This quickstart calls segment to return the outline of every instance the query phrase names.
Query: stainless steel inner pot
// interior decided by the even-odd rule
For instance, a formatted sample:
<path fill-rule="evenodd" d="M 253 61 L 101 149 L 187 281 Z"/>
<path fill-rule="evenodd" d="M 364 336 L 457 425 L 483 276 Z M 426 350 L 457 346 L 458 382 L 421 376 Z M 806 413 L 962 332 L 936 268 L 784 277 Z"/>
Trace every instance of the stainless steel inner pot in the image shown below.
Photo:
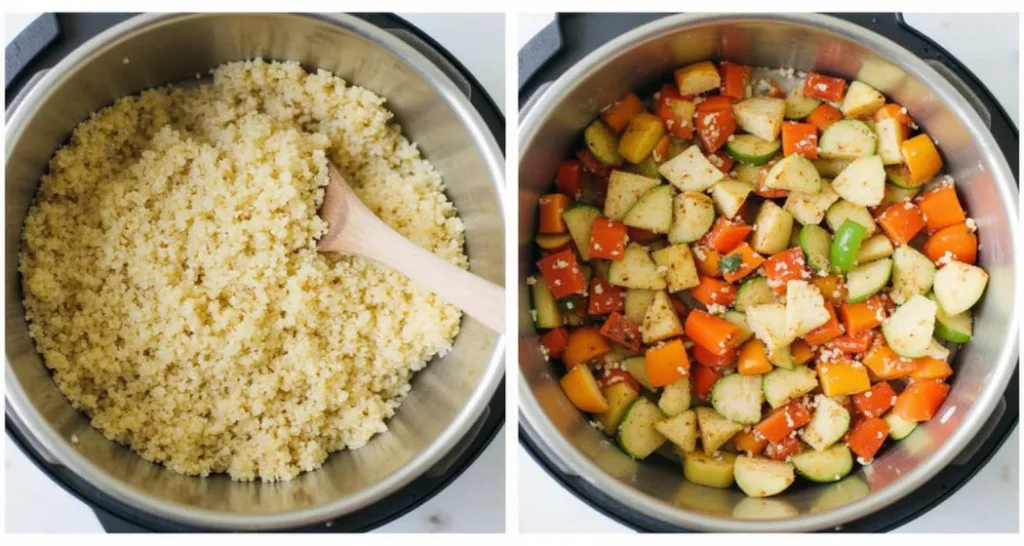
<path fill-rule="evenodd" d="M 664 18 L 626 33 L 593 52 L 533 97 L 521 118 L 519 177 L 520 386 L 521 426 L 559 472 L 580 477 L 625 506 L 655 520 L 687 529 L 715 531 L 805 531 L 831 528 L 879 511 L 925 483 L 943 467 L 970 457 L 972 441 L 992 413 L 1002 411 L 1001 398 L 1018 359 L 1015 267 L 1019 248 L 1018 193 L 1012 173 L 987 128 L 987 111 L 975 111 L 976 102 L 934 67 L 887 39 L 856 25 L 827 15 L 681 15 Z M 911 115 L 939 144 L 949 174 L 955 178 L 962 200 L 979 227 L 979 264 L 991 274 L 987 295 L 975 311 L 975 338 L 957 354 L 951 392 L 937 418 L 917 429 L 910 437 L 887 448 L 874 464 L 833 485 L 796 485 L 776 498 L 750 499 L 737 489 L 718 490 L 686 482 L 677 464 L 655 457 L 643 462 L 633 461 L 601 433 L 593 429 L 562 393 L 551 365 L 541 357 L 530 315 L 525 281 L 537 258 L 534 243 L 537 196 L 549 191 L 558 162 L 570 151 L 583 128 L 607 105 L 631 90 L 652 90 L 679 66 L 705 59 L 726 59 L 750 65 L 811 70 L 864 81 L 906 107 Z"/>
<path fill-rule="evenodd" d="M 460 441 L 483 414 L 503 374 L 502 338 L 470 318 L 465 319 L 452 351 L 414 376 L 413 388 L 385 432 L 359 450 L 335 453 L 321 469 L 282 483 L 238 483 L 220 475 L 202 479 L 175 474 L 104 438 L 58 391 L 27 333 L 18 270 L 18 249 L 23 220 L 50 155 L 68 138 L 73 127 L 94 111 L 123 96 L 160 85 L 188 80 L 225 62 L 255 58 L 300 61 L 308 70 L 325 69 L 383 96 L 404 130 L 445 178 L 448 192 L 466 225 L 466 243 L 472 271 L 501 285 L 504 275 L 504 227 L 502 207 L 503 158 L 495 140 L 463 92 L 437 65 L 394 35 L 357 18 L 345 15 L 309 16 L 278 14 L 200 14 L 196 15 L 142 15 L 126 21 L 93 38 L 35 81 L 8 113 L 6 159 L 6 399 L 8 416 L 49 463 L 65 467 L 111 497 L 150 515 L 185 524 L 214 528 L 257 529 L 292 527 L 328 521 L 384 498 L 420 476 L 446 472 L 447 457 L 458 456 Z"/>

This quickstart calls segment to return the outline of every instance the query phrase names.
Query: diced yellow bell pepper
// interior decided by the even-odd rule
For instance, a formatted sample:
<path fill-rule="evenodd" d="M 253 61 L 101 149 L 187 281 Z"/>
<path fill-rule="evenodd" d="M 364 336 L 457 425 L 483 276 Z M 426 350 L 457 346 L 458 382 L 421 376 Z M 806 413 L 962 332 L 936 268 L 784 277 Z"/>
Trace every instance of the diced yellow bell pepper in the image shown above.
<path fill-rule="evenodd" d="M 618 151 L 624 158 L 634 164 L 641 163 L 646 157 L 650 155 L 665 132 L 663 121 L 658 117 L 648 113 L 641 113 L 631 119 L 625 132 L 619 140 Z"/>
<path fill-rule="evenodd" d="M 825 395 L 830 397 L 860 393 L 869 390 L 871 386 L 867 370 L 863 365 L 850 363 L 830 363 L 821 363 L 817 368 L 820 384 Z"/>
<path fill-rule="evenodd" d="M 576 365 L 560 381 L 561 387 L 574 406 L 583 411 L 591 413 L 598 413 L 608 411 L 609 407 L 608 402 L 604 397 L 593 374 L 587 365 Z"/>

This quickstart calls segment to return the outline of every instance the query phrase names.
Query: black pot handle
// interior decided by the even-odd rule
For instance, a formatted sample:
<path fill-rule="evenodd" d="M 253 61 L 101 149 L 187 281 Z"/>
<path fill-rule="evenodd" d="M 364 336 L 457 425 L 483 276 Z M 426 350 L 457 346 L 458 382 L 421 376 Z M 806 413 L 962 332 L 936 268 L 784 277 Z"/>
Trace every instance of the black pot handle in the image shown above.
<path fill-rule="evenodd" d="M 60 29 L 56 15 L 52 13 L 46 13 L 35 19 L 32 23 L 19 33 L 17 37 L 5 47 L 5 89 L 19 76 L 21 72 L 36 56 L 57 39 L 60 33 Z"/>
<path fill-rule="evenodd" d="M 556 14 L 555 19 L 529 40 L 518 52 L 518 85 L 521 90 L 534 74 L 562 50 L 564 43 L 560 23 L 560 15 Z"/>

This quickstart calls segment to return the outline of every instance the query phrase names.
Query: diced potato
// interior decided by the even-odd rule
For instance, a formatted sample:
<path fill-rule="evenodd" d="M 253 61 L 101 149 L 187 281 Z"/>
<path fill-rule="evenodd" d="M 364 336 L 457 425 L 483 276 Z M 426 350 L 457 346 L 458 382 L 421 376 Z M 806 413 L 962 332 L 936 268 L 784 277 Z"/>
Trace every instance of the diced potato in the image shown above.
<path fill-rule="evenodd" d="M 712 197 L 720 213 L 727 218 L 732 218 L 737 215 L 753 188 L 750 184 L 730 179 L 723 179 L 713 185 L 711 191 Z"/>
<path fill-rule="evenodd" d="M 651 154 L 658 142 L 664 134 L 664 125 L 661 119 L 649 113 L 641 113 L 631 119 L 627 128 L 618 143 L 618 151 L 625 159 L 635 164 L 640 163 Z"/>
<path fill-rule="evenodd" d="M 721 86 L 721 81 L 719 73 L 714 63 L 707 61 L 703 61 L 680 68 L 675 71 L 675 79 L 681 95 L 685 96 L 692 95 L 697 95 L 709 91 L 717 89 Z"/>
<path fill-rule="evenodd" d="M 697 191 L 702 192 L 708 189 L 716 182 L 724 178 L 725 174 L 715 167 L 704 155 L 698 146 L 694 145 L 689 148 L 671 160 L 662 164 L 659 169 L 660 174 L 681 191 Z"/>
<path fill-rule="evenodd" d="M 740 102 L 733 106 L 733 112 L 738 126 L 747 132 L 767 141 L 773 141 L 779 138 L 786 109 L 785 100 L 771 97 L 754 97 Z"/>
<path fill-rule="evenodd" d="M 622 171 L 614 170 L 610 175 L 604 210 L 604 215 L 612 220 L 621 220 L 629 209 L 639 200 L 640 196 L 660 184 L 660 179 L 652 178 Z"/>
<path fill-rule="evenodd" d="M 652 252 L 651 256 L 657 266 L 666 269 L 666 277 L 669 292 L 676 292 L 694 287 L 700 283 L 694 259 L 689 247 L 685 244 L 677 244 Z"/>
<path fill-rule="evenodd" d="M 882 160 L 885 165 L 894 165 L 901 164 L 903 160 L 901 149 L 902 143 L 906 140 L 908 133 L 907 127 L 894 118 L 887 118 L 875 123 L 874 129 L 878 138 L 877 151 Z"/>
<path fill-rule="evenodd" d="M 840 109 L 845 117 L 856 118 L 861 118 L 873 115 L 875 112 L 885 104 L 885 97 L 879 92 L 870 86 L 860 81 L 852 81 L 849 86 Z"/>
<path fill-rule="evenodd" d="M 824 218 L 827 211 L 839 198 L 829 182 L 822 179 L 819 193 L 808 193 L 792 191 L 788 195 L 783 208 L 793 216 L 796 221 L 803 225 L 812 224 L 820 224 Z"/>
<path fill-rule="evenodd" d="M 786 249 L 793 229 L 793 216 L 771 201 L 765 201 L 760 208 L 755 221 L 755 226 L 751 238 L 751 247 L 756 251 L 764 255 L 773 255 Z"/>
<path fill-rule="evenodd" d="M 658 290 L 645 316 L 640 329 L 643 343 L 648 345 L 664 340 L 682 335 L 684 331 L 683 326 L 671 303 L 668 293 Z"/>

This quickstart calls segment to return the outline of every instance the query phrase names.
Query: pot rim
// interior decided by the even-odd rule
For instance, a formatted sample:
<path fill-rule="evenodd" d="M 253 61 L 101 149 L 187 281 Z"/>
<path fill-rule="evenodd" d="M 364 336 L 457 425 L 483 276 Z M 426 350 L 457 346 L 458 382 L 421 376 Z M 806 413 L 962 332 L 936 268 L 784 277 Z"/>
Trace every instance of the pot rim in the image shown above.
<path fill-rule="evenodd" d="M 933 454 L 889 487 L 831 511 L 802 515 L 784 520 L 760 521 L 725 518 L 672 507 L 622 483 L 600 470 L 561 434 L 544 414 L 523 375 L 519 374 L 521 428 L 533 439 L 535 445 L 561 472 L 577 475 L 619 502 L 656 519 L 688 529 L 718 532 L 803 532 L 831 528 L 862 518 L 883 509 L 924 484 L 952 461 L 968 444 L 993 412 L 1015 368 L 1019 350 L 1018 339 L 1012 333 L 1018 331 L 1018 318 L 1015 312 L 1008 327 L 1011 337 L 1001 350 L 990 378 L 959 426 Z M 850 22 L 822 14 L 676 14 L 645 24 L 612 40 L 583 58 L 545 88 L 543 84 L 521 114 L 519 137 L 520 151 L 535 139 L 540 126 L 559 98 L 587 73 L 620 52 L 665 35 L 711 23 L 745 21 L 782 23 L 832 32 L 858 43 L 900 66 L 910 75 L 929 84 L 931 88 L 965 125 L 972 136 L 986 150 L 1000 149 L 976 112 L 946 79 L 920 59 L 892 40 Z M 1015 219 L 1019 216 L 1013 175 L 1000 152 L 991 161 L 1008 216 Z M 1019 241 L 1018 222 L 1008 222 L 1012 241 Z M 1017 269 L 1017 259 L 1014 255 L 1012 268 Z"/>
<path fill-rule="evenodd" d="M 204 528 L 261 530 L 306 526 L 337 518 L 365 507 L 396 492 L 436 465 L 457 446 L 488 405 L 504 375 L 503 364 L 505 336 L 498 334 L 479 384 L 445 430 L 423 451 L 372 487 L 316 507 L 265 515 L 239 515 L 192 507 L 150 496 L 112 477 L 77 452 L 67 439 L 60 435 L 27 399 L 23 388 L 8 363 L 5 372 L 5 405 L 9 419 L 47 462 L 64 467 L 115 500 L 157 517 Z M 334 26 L 386 49 L 430 84 L 456 113 L 485 158 L 504 224 L 506 217 L 503 192 L 504 164 L 503 155 L 481 116 L 447 75 L 416 49 L 379 27 L 350 14 L 296 14 L 274 13 L 263 16 L 313 19 Z M 120 41 L 153 28 L 190 19 L 234 16 L 229 13 L 202 13 L 198 14 L 141 14 L 115 25 L 91 38 L 46 72 L 30 90 L 26 88 L 8 113 L 6 157 L 10 158 L 14 143 L 20 139 L 43 99 L 76 74 L 85 60 Z"/>

